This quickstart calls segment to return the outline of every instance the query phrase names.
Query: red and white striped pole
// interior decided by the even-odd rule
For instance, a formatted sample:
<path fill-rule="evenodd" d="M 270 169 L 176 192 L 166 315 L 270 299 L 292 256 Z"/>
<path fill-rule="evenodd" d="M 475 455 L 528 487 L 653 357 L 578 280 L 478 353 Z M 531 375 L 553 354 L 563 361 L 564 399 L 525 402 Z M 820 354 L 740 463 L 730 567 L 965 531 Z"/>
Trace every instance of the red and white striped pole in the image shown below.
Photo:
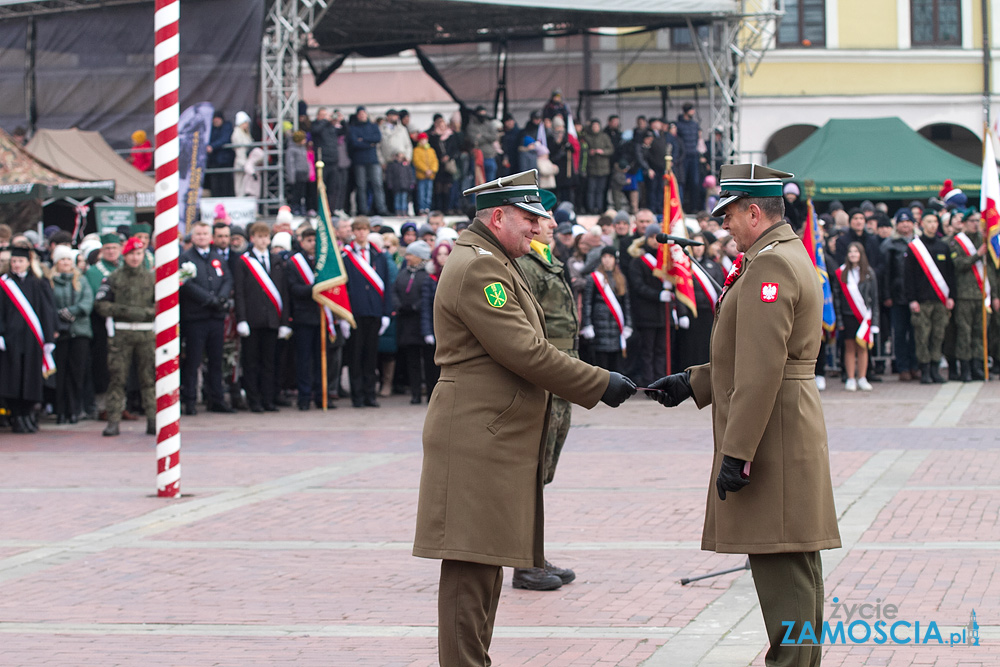
<path fill-rule="evenodd" d="M 178 174 L 179 150 L 178 132 L 179 108 L 179 0 L 155 0 L 154 28 L 155 32 L 154 63 L 155 68 L 154 109 L 156 200 L 154 238 L 156 275 L 155 298 L 156 365 L 157 495 L 161 497 L 180 497 L 180 405 L 179 396 L 180 380 L 179 361 L 180 353 L 179 322 L 178 229 L 179 219 L 178 196 L 179 179 Z"/>

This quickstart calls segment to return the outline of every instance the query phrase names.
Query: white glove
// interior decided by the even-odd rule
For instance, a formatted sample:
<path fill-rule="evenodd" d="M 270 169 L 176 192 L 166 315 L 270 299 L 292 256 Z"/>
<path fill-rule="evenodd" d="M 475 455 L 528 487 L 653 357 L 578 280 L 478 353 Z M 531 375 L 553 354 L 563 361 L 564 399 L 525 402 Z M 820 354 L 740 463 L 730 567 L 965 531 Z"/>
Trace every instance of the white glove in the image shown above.
<path fill-rule="evenodd" d="M 429 334 L 424 337 L 424 342 L 428 345 L 434 345 L 435 343 L 435 338 L 434 336 Z"/>
<path fill-rule="evenodd" d="M 880 333 L 880 327 L 876 326 L 872 326 L 871 325 L 870 330 L 873 335 L 876 335 Z"/>
<path fill-rule="evenodd" d="M 5 337 L 0 336 L 0 351 L 5 351 L 6 349 L 6 344 L 4 338 Z"/>
<path fill-rule="evenodd" d="M 284 340 L 290 339 L 293 333 L 291 328 L 287 326 L 279 326 L 278 333 L 278 338 Z"/>
<path fill-rule="evenodd" d="M 660 292 L 659 297 L 660 302 L 667 303 L 671 302 L 673 297 L 672 293 L 668 290 L 665 289 Z"/>
<path fill-rule="evenodd" d="M 688 316 L 681 316 L 678 320 L 678 325 L 680 329 L 689 329 L 690 325 L 690 320 Z"/>
<path fill-rule="evenodd" d="M 54 351 L 56 347 L 54 343 L 46 343 L 43 345 L 43 349 L 45 353 L 50 354 Z"/>
<path fill-rule="evenodd" d="M 381 319 L 381 325 L 378 334 L 379 336 L 383 335 L 389 326 L 390 322 L 390 318 L 387 316 L 383 316 Z"/>
<path fill-rule="evenodd" d="M 250 327 L 246 321 L 242 321 L 237 324 L 236 330 L 238 334 L 242 337 L 248 337 L 250 334 Z"/>
<path fill-rule="evenodd" d="M 340 320 L 338 324 L 339 329 L 342 337 L 345 341 L 350 338 L 351 332 L 351 328 L 349 323 L 345 320 Z"/>
<path fill-rule="evenodd" d="M 115 334 L 115 325 L 114 321 L 112 317 L 107 317 L 105 321 L 105 326 L 108 338 L 113 338 Z"/>
<path fill-rule="evenodd" d="M 630 327 L 627 326 L 623 328 L 622 335 L 623 335 L 625 339 L 629 339 L 632 335 L 634 330 Z"/>
<path fill-rule="evenodd" d="M 589 340 L 595 338 L 595 331 L 593 325 L 587 325 L 580 330 L 580 336 L 585 339 Z"/>

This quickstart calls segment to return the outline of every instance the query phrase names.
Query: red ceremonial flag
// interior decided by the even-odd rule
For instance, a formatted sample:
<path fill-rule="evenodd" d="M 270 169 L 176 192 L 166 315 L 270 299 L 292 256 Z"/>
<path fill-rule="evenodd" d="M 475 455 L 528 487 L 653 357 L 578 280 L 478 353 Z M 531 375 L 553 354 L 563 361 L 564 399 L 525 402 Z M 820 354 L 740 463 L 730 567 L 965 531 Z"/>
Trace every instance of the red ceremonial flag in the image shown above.
<path fill-rule="evenodd" d="M 991 133 L 987 132 L 984 138 L 984 161 L 982 175 L 980 211 L 990 254 L 996 267 L 1000 268 L 1000 209 L 1000 181 L 993 146 L 993 137 Z"/>
<path fill-rule="evenodd" d="M 656 275 L 670 281 L 674 286 L 674 292 L 677 299 L 691 311 L 694 317 L 698 315 L 696 306 L 694 280 L 689 258 L 677 244 L 660 244 Z M 665 174 L 664 195 L 663 227 L 665 232 L 671 235 L 687 238 L 688 236 L 680 201 L 678 184 L 673 173 L 670 171 Z"/>

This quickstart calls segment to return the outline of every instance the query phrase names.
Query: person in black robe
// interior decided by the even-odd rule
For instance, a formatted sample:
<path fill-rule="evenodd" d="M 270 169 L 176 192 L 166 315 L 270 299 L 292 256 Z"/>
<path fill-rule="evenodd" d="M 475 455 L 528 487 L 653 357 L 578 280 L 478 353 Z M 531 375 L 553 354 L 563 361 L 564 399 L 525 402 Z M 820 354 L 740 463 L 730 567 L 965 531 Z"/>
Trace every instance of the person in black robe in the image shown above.
<path fill-rule="evenodd" d="M 11 414 L 11 425 L 15 433 L 30 433 L 38 430 L 34 406 L 43 400 L 43 350 L 24 315 L 12 299 L 8 290 L 14 291 L 14 286 L 19 289 L 34 311 L 41 326 L 44 345 L 49 353 L 53 350 L 56 314 L 52 290 L 48 282 L 37 277 L 31 269 L 31 250 L 21 247 L 11 249 L 10 269 L 1 279 L 9 282 L 0 289 L 0 397 L 7 405 Z"/>

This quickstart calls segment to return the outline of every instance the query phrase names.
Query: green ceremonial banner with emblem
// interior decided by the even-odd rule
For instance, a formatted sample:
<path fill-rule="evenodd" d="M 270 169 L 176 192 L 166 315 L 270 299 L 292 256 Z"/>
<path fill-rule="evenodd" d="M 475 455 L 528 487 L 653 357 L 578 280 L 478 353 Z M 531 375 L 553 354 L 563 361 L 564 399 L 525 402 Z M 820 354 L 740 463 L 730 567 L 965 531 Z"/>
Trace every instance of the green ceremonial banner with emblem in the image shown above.
<path fill-rule="evenodd" d="M 322 177 L 322 162 L 317 164 L 317 186 L 320 203 L 317 230 L 315 281 L 313 288 L 313 297 L 315 301 L 330 308 L 335 316 L 350 323 L 352 328 L 356 328 L 346 288 L 347 279 L 340 250 L 337 245 L 335 231 L 332 225 L 327 194 Z"/>
<path fill-rule="evenodd" d="M 504 306 L 507 300 L 507 296 L 503 285 L 499 282 L 494 282 L 484 288 L 484 291 L 489 305 L 495 308 L 500 308 Z"/>

